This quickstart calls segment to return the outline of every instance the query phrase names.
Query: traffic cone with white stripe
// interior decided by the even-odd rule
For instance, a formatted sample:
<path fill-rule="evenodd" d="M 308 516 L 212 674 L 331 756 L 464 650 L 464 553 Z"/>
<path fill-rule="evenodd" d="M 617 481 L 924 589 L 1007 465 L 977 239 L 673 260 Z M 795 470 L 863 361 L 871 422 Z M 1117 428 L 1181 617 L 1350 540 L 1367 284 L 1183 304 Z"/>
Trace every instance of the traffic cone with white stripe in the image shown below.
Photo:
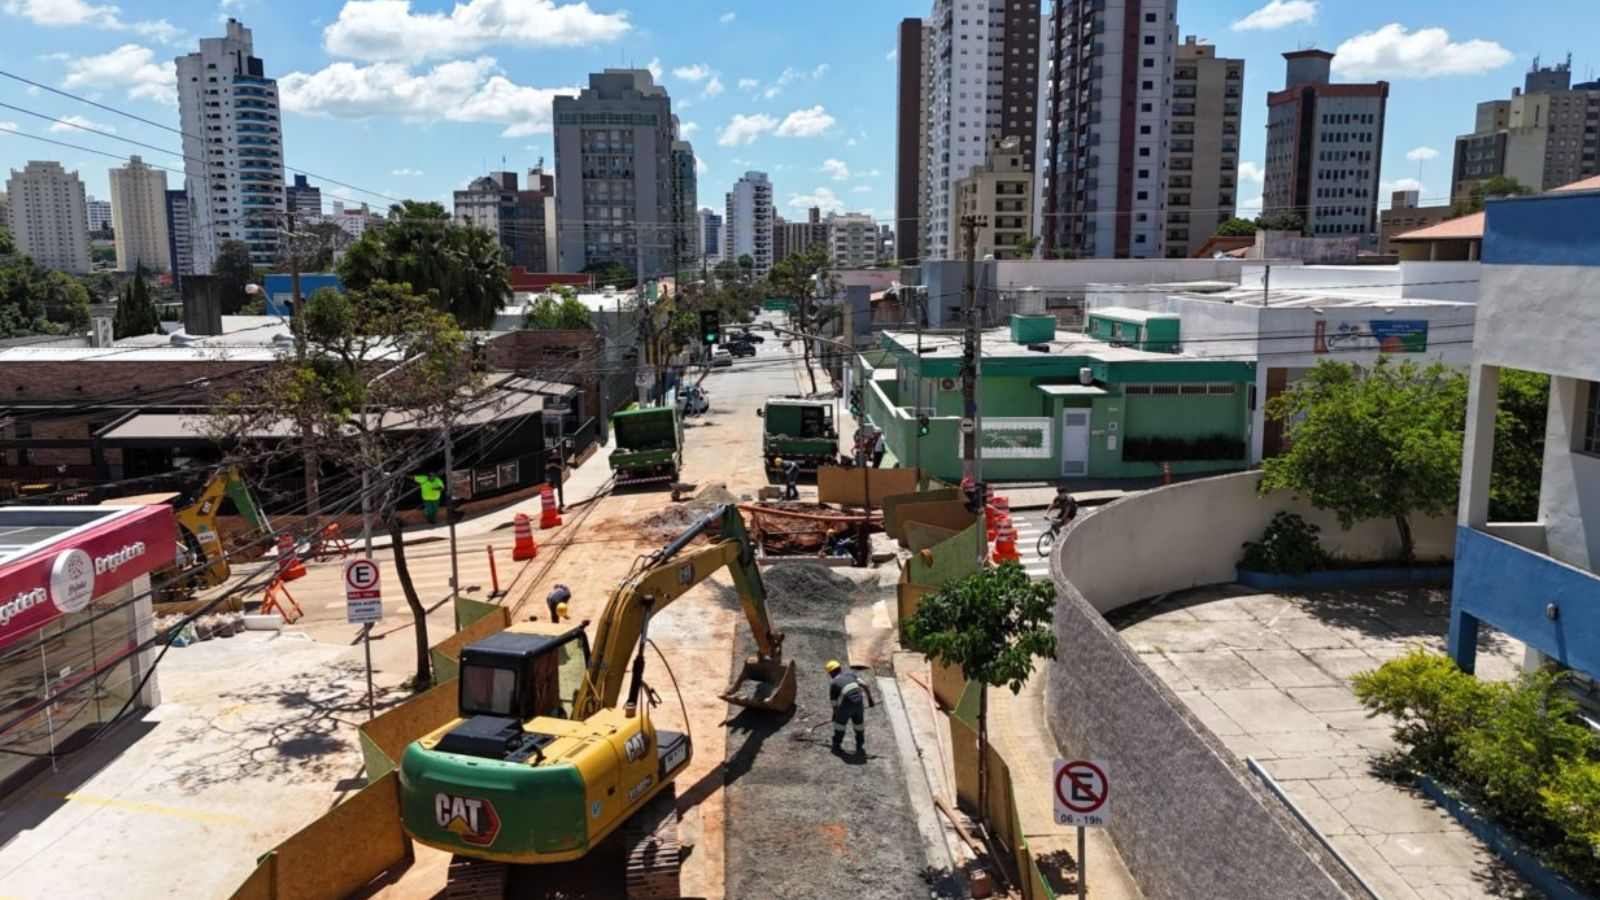
<path fill-rule="evenodd" d="M 526 514 L 520 513 L 515 516 L 514 523 L 514 541 L 513 560 L 518 561 L 532 560 L 538 556 L 538 546 L 534 538 L 530 517 Z"/>

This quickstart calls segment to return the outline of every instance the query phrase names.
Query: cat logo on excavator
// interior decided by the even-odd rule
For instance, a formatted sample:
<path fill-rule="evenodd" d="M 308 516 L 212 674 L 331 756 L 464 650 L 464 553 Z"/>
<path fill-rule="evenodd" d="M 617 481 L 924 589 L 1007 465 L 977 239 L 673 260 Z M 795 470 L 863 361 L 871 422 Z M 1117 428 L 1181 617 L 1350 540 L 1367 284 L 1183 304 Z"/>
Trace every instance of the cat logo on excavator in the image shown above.
<path fill-rule="evenodd" d="M 466 843 L 481 846 L 487 846 L 493 843 L 500 829 L 501 822 L 492 804 L 488 800 L 455 796 L 441 792 L 435 795 L 435 818 L 439 826 L 457 835 Z"/>

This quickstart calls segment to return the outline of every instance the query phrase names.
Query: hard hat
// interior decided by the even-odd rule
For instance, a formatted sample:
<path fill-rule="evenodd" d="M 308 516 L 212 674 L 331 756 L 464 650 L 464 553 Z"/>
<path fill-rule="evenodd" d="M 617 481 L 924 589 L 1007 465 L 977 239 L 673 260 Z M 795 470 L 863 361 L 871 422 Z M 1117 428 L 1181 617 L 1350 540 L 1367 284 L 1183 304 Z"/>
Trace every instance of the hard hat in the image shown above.
<path fill-rule="evenodd" d="M 829 660 L 825 665 L 825 670 L 830 674 L 837 673 L 841 668 L 841 664 L 836 660 Z"/>
<path fill-rule="evenodd" d="M 559 619 L 564 620 L 569 618 L 569 610 L 567 602 L 559 602 L 556 606 L 556 613 Z"/>
<path fill-rule="evenodd" d="M 784 460 L 780 457 L 778 458 L 774 458 L 774 466 L 780 467 L 784 465 Z"/>

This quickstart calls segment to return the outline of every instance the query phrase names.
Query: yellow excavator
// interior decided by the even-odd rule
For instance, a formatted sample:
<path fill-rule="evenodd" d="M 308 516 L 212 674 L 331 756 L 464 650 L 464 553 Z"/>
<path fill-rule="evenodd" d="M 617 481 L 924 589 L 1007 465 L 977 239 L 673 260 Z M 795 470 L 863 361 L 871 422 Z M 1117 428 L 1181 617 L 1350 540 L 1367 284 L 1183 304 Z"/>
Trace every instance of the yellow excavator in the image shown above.
<path fill-rule="evenodd" d="M 197 491 L 154 494 L 109 499 L 102 504 L 119 506 L 169 503 L 173 504 L 177 528 L 176 540 L 179 549 L 173 566 L 154 574 L 154 582 L 161 586 L 155 601 L 159 604 L 190 604 L 198 593 L 224 584 L 232 576 L 227 554 L 217 524 L 217 517 L 224 502 L 231 499 L 238 513 L 251 527 L 255 535 L 270 534 L 270 526 L 237 468 L 231 466 L 215 470 Z M 180 611 L 168 605 L 166 611 Z"/>
<path fill-rule="evenodd" d="M 422 843 L 454 854 L 447 893 L 451 898 L 502 898 L 511 888 L 519 896 L 674 898 L 679 897 L 674 779 L 687 768 L 693 751 L 689 735 L 656 728 L 649 715 L 658 698 L 644 678 L 650 620 L 683 594 L 727 566 L 759 649 L 721 697 L 735 705 L 782 714 L 793 709 L 796 691 L 794 664 L 781 661 L 782 634 L 773 628 L 754 551 L 737 508 L 720 506 L 654 554 L 612 594 L 589 642 L 587 624 L 523 622 L 463 648 L 460 660 L 458 717 L 408 746 L 399 765 L 404 830 Z M 690 547 L 703 534 L 711 542 Z"/>

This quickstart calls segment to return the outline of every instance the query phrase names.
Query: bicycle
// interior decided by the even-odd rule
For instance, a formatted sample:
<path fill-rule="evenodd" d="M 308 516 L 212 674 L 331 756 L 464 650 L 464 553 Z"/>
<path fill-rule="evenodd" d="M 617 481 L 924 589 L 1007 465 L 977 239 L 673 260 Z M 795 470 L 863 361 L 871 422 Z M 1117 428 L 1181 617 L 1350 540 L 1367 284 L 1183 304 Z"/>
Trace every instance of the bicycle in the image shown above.
<path fill-rule="evenodd" d="M 1045 557 L 1049 555 L 1055 541 L 1064 526 L 1064 519 L 1051 516 L 1049 520 L 1049 526 L 1039 537 L 1036 546 L 1038 556 Z"/>

